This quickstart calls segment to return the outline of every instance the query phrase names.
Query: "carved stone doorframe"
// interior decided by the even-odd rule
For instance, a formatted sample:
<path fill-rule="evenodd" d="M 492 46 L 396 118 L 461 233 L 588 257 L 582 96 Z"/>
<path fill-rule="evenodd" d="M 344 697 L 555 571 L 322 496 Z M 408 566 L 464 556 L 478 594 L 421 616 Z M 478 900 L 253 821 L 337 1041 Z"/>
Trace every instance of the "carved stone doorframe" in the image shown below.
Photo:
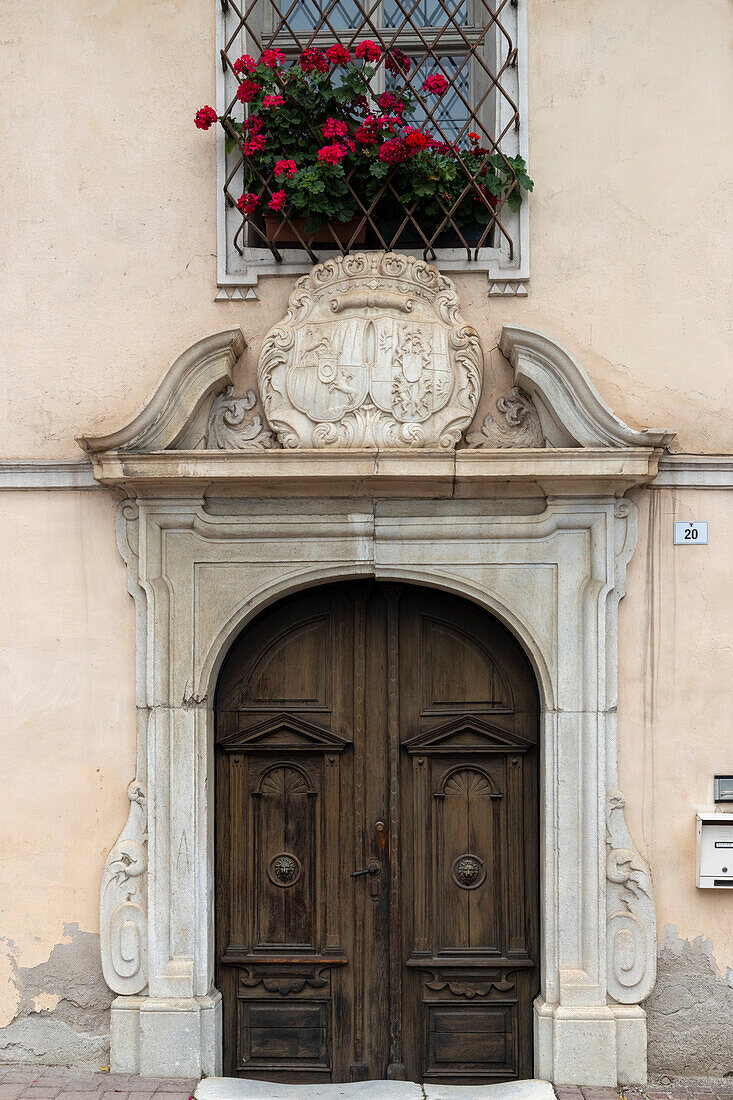
<path fill-rule="evenodd" d="M 636 537 L 635 507 L 621 496 L 629 487 L 652 480 L 666 433 L 634 433 L 614 418 L 582 376 L 572 379 L 567 353 L 538 334 L 506 329 L 502 340 L 523 394 L 532 398 L 546 438 L 555 432 L 555 448 L 426 454 L 371 455 L 175 449 L 204 409 L 226 387 L 243 341 L 236 331 L 210 338 L 204 383 L 186 386 L 181 380 L 128 431 L 127 440 L 157 431 L 156 444 L 125 451 L 125 436 L 87 442 L 99 481 L 124 487 L 130 498 L 119 507 L 118 538 L 137 612 L 138 771 L 129 789 L 130 819 L 105 863 L 101 907 L 104 973 L 115 993 L 111 1027 L 112 1069 L 151 1076 L 191 1076 L 221 1073 L 221 998 L 213 985 L 213 699 L 219 667 L 234 637 L 260 610 L 293 591 L 338 578 L 365 577 L 435 586 L 465 596 L 491 611 L 513 631 L 533 663 L 542 698 L 541 826 L 542 991 L 535 1004 L 535 1073 L 556 1083 L 612 1084 L 642 1082 L 646 1076 L 646 1018 L 640 1004 L 655 982 L 656 937 L 650 872 L 625 829 L 616 765 L 617 610 Z M 201 355 L 189 359 L 189 377 Z"/>

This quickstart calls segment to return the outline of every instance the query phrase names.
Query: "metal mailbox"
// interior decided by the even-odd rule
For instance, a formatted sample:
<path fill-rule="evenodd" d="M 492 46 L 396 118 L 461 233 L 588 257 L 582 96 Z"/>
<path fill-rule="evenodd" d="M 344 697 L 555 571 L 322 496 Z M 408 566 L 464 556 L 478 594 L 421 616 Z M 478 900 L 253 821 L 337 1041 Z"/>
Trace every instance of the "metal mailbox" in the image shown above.
<path fill-rule="evenodd" d="M 696 846 L 696 885 L 701 888 L 712 888 L 733 889 L 733 813 L 697 813 L 696 818 L 697 841 Z"/>

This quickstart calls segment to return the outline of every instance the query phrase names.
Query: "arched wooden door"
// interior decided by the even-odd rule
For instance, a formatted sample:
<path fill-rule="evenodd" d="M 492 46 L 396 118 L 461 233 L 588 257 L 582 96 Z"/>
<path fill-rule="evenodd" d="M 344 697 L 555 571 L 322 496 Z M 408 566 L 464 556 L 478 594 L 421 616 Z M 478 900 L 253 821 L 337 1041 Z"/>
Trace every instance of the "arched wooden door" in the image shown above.
<path fill-rule="evenodd" d="M 225 663 L 217 692 L 216 894 L 217 984 L 223 993 L 225 1073 L 281 1081 L 339 1081 L 386 1078 L 465 1084 L 532 1076 L 532 1001 L 539 989 L 538 888 L 537 689 L 528 662 L 514 638 L 493 617 L 463 599 L 416 587 L 361 582 L 312 590 L 269 609 L 239 637 Z"/>

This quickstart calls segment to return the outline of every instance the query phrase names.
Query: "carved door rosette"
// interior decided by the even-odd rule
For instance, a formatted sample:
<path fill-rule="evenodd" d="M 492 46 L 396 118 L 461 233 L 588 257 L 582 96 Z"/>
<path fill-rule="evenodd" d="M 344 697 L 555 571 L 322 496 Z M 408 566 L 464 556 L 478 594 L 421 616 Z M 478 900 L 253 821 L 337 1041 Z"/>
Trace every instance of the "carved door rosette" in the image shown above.
<path fill-rule="evenodd" d="M 147 892 L 148 842 L 146 792 L 144 784 L 135 779 L 128 787 L 127 794 L 130 804 L 127 820 L 118 840 L 108 854 L 103 869 L 100 896 L 100 926 L 103 975 L 108 986 L 118 994 L 133 995 L 141 992 L 147 984 Z"/>
<path fill-rule="evenodd" d="M 395 449 L 399 448 L 454 449 L 475 413 L 481 391 L 483 358 L 477 332 L 463 322 L 455 286 L 433 266 L 409 256 L 392 253 L 358 253 L 325 261 L 299 280 L 290 298 L 287 316 L 265 337 L 258 368 L 259 388 L 267 419 L 286 448 Z"/>

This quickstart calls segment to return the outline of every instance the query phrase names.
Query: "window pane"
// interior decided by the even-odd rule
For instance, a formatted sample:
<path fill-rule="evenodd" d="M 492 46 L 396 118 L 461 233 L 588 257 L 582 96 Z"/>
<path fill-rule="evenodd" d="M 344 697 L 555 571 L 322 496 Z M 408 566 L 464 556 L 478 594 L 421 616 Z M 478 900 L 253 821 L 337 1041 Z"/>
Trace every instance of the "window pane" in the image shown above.
<path fill-rule="evenodd" d="M 420 27 L 440 27 L 450 22 L 451 25 L 466 25 L 468 21 L 468 0 L 444 0 L 444 4 L 437 0 L 405 0 L 401 0 L 402 10 L 395 0 L 385 0 L 384 7 L 385 27 L 401 26 L 406 17 L 409 17 L 408 28 L 410 23 Z"/>
<path fill-rule="evenodd" d="M 289 15 L 290 4 L 285 0 L 281 0 L 280 10 L 291 28 L 296 31 L 311 31 L 323 25 L 323 29 L 329 29 L 323 22 L 325 12 L 329 22 L 334 28 L 353 28 L 361 25 L 363 17 L 355 0 L 339 0 L 334 4 L 317 2 L 317 0 L 297 0 Z"/>
<path fill-rule="evenodd" d="M 418 103 L 414 117 L 409 121 L 419 127 L 426 125 L 427 132 L 432 132 L 439 137 L 435 130 L 436 123 L 440 126 L 444 139 L 454 142 L 462 131 L 465 139 L 470 115 L 468 108 L 459 95 L 459 90 L 470 104 L 469 91 L 470 62 L 467 55 L 455 57 L 445 56 L 440 57 L 440 66 L 431 58 L 424 61 L 410 72 L 410 82 L 415 89 L 421 90 L 424 80 L 432 73 L 444 74 L 449 81 L 455 81 L 438 101 L 432 96 L 422 96 L 433 110 L 433 117 L 426 122 L 426 114 Z M 397 81 L 394 76 L 387 74 L 387 89 L 392 90 L 396 84 L 403 85 L 403 80 Z"/>

